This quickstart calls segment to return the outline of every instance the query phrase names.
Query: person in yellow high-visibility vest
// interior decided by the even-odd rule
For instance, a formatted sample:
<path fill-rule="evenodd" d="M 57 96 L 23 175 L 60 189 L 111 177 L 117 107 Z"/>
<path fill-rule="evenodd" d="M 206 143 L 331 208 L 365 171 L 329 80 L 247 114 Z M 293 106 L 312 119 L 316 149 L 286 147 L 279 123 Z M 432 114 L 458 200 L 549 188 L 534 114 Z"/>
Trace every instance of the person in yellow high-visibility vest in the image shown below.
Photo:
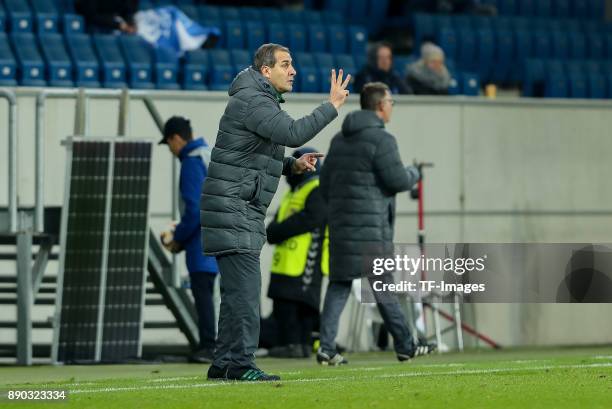
<path fill-rule="evenodd" d="M 268 295 L 273 301 L 273 316 L 277 330 L 277 346 L 270 349 L 269 356 L 294 358 L 309 357 L 312 350 L 312 331 L 318 327 L 322 275 L 328 274 L 328 238 L 326 227 L 326 206 L 319 192 L 319 173 L 320 165 L 318 160 L 315 172 L 287 176 L 287 181 L 291 188 L 285 195 L 273 220 L 267 227 L 267 239 L 269 243 L 276 244 L 271 267 L 271 278 Z M 304 147 L 295 151 L 293 157 L 299 157 L 306 153 L 317 152 L 313 149 Z"/>

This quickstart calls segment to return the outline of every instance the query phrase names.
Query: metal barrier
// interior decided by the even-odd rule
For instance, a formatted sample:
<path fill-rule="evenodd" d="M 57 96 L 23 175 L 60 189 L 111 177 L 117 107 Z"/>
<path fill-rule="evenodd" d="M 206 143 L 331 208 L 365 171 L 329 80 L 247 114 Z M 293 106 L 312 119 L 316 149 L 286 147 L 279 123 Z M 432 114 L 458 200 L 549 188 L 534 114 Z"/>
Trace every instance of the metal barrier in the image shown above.
<path fill-rule="evenodd" d="M 17 104 L 15 92 L 5 89 L 0 89 L 0 98 L 6 99 L 9 105 L 8 144 L 8 201 L 9 223 L 9 230 L 12 234 L 17 231 L 17 205 L 17 142 Z"/>

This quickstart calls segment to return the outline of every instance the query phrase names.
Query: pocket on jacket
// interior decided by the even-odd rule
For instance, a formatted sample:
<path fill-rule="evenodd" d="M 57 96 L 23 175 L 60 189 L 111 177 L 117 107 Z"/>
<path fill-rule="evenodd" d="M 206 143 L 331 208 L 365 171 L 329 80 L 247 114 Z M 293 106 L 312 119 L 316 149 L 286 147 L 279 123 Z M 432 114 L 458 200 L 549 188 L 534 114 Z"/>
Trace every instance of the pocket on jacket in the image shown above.
<path fill-rule="evenodd" d="M 261 188 L 261 177 L 259 172 L 247 169 L 243 178 L 243 181 L 241 185 L 240 198 L 248 202 L 253 202 L 259 199 Z"/>

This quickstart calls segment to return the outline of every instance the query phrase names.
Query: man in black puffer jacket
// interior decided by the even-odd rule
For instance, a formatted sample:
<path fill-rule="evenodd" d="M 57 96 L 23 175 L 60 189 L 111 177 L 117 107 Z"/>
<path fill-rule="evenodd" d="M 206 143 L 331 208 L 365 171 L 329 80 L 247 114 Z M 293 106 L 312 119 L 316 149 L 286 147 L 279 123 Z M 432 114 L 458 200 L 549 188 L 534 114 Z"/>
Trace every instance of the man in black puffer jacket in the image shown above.
<path fill-rule="evenodd" d="M 288 48 L 275 44 L 264 44 L 255 53 L 253 66 L 240 72 L 234 80 L 229 91 L 230 98 L 220 122 L 216 142 L 212 151 L 208 177 L 204 183 L 200 205 L 200 214 L 204 253 L 209 256 L 216 256 L 221 278 L 221 303 L 218 334 L 213 363 L 208 372 L 208 379 L 227 379 L 248 381 L 277 380 L 277 376 L 267 375 L 254 365 L 254 355 L 259 339 L 261 274 L 260 269 L 260 253 L 266 238 L 264 221 L 267 209 L 277 188 L 281 174 L 299 173 L 314 170 L 318 154 L 305 154 L 300 158 L 284 157 L 284 146 L 298 147 L 312 139 L 337 116 L 337 110 L 344 103 L 348 93 L 346 89 L 350 76 L 343 81 L 342 69 L 337 76 L 332 69 L 329 102 L 323 103 L 310 114 L 295 121 L 279 106 L 283 101 L 282 94 L 291 90 L 295 74 Z"/>
<path fill-rule="evenodd" d="M 395 207 L 395 194 L 410 190 L 420 177 L 417 167 L 404 168 L 394 136 L 385 131 L 384 127 L 391 117 L 393 102 L 388 85 L 381 83 L 368 83 L 361 92 L 361 110 L 352 112 L 344 119 L 341 132 L 333 138 L 322 172 L 320 183 L 321 194 L 328 204 L 328 221 L 330 233 L 330 281 L 325 298 L 321 321 L 321 347 L 317 355 L 318 362 L 327 365 L 338 365 L 348 362 L 336 351 L 335 342 L 340 316 L 350 293 L 353 280 L 361 277 L 365 265 L 371 257 L 391 257 L 394 252 L 393 242 Z M 412 335 L 396 298 L 388 297 L 383 304 L 377 297 L 377 304 L 387 328 L 393 336 L 397 356 L 400 361 L 411 359 L 420 350 L 415 347 Z"/>

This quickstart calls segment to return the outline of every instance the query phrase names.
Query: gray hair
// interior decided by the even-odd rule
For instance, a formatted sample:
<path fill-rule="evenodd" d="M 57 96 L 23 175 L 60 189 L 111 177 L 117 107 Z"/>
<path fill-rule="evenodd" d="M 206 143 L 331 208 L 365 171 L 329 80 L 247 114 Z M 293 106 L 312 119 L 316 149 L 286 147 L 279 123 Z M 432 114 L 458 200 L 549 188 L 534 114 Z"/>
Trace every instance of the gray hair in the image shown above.
<path fill-rule="evenodd" d="M 421 47 L 421 58 L 426 61 L 435 60 L 437 59 L 442 61 L 445 57 L 444 51 L 438 46 L 433 43 L 429 42 L 425 42 Z"/>
<path fill-rule="evenodd" d="M 276 59 L 275 55 L 276 51 L 283 51 L 288 53 L 290 52 L 288 48 L 278 44 L 271 43 L 267 43 L 259 47 L 254 56 L 253 65 L 254 69 L 260 72 L 263 66 L 267 66 L 273 68 L 276 63 Z"/>

